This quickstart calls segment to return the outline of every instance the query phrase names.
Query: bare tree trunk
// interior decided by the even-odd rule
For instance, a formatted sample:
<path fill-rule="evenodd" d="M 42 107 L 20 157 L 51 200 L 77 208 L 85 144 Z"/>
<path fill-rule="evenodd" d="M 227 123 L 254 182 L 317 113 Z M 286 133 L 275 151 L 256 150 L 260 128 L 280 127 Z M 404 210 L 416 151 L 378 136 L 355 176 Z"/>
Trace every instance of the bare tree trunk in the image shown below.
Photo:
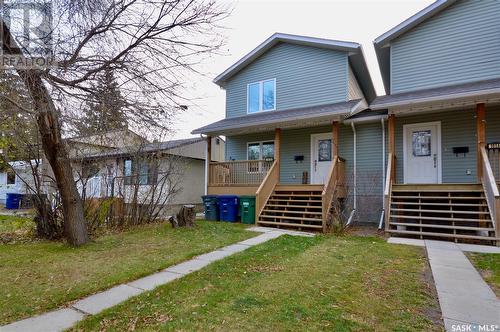
<path fill-rule="evenodd" d="M 62 140 L 59 122 L 55 106 L 38 72 L 34 69 L 17 69 L 17 72 L 23 81 L 32 98 L 34 108 L 37 112 L 37 122 L 42 142 L 42 147 L 48 161 L 53 171 L 61 198 L 63 207 L 65 236 L 70 244 L 77 246 L 84 244 L 89 240 L 82 202 L 74 182 L 72 169 L 67 151 Z M 13 39 L 9 29 L 2 19 L 2 39 L 3 49 L 5 53 L 22 57 L 22 52 Z"/>

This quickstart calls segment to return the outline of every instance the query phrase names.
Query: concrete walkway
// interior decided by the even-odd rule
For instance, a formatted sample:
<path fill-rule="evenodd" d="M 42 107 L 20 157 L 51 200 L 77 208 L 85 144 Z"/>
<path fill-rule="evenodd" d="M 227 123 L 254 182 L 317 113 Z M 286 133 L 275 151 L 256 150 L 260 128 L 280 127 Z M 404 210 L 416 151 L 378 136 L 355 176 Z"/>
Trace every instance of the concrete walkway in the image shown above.
<path fill-rule="evenodd" d="M 38 332 L 48 332 L 61 331 L 69 328 L 79 321 L 84 319 L 88 315 L 94 315 L 104 310 L 112 307 L 130 298 L 184 276 L 195 271 L 199 270 L 212 263 L 223 258 L 245 250 L 251 247 L 268 241 L 285 234 L 297 236 L 315 236 L 312 234 L 303 232 L 279 230 L 280 229 L 261 227 L 252 227 L 247 230 L 264 233 L 255 237 L 219 249 L 196 257 L 192 259 L 167 268 L 161 271 L 134 281 L 116 286 L 105 291 L 89 296 L 78 301 L 69 307 L 53 311 L 37 316 L 19 321 L 0 327 L 0 332 L 19 332 L 23 331 Z"/>
<path fill-rule="evenodd" d="M 500 248 L 496 247 L 470 245 L 439 241 L 390 238 L 388 242 L 393 243 L 425 246 L 437 291 L 446 331 L 500 331 L 500 302 L 494 293 L 462 251 L 500 253 Z"/>

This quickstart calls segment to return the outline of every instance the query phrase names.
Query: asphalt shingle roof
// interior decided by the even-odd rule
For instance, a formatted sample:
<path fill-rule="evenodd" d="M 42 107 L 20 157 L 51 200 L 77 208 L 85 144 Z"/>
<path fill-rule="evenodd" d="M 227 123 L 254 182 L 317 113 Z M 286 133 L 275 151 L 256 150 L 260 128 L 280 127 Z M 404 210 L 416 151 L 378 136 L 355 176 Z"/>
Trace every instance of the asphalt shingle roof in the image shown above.
<path fill-rule="evenodd" d="M 224 119 L 200 128 L 193 130 L 191 134 L 202 134 L 221 133 L 226 130 L 233 130 L 241 128 L 245 128 L 262 125 L 269 125 L 290 122 L 305 119 L 309 120 L 320 119 L 338 115 L 347 114 L 362 100 L 358 99 L 345 102 L 286 110 L 262 112 L 243 116 Z"/>
<path fill-rule="evenodd" d="M 370 109 L 379 109 L 386 108 L 394 104 L 401 105 L 428 101 L 430 99 L 440 99 L 455 98 L 459 95 L 479 95 L 489 93 L 496 90 L 500 93 L 500 79 L 493 79 L 489 80 L 486 80 L 434 88 L 424 89 L 420 90 L 377 97 L 370 105 Z"/>

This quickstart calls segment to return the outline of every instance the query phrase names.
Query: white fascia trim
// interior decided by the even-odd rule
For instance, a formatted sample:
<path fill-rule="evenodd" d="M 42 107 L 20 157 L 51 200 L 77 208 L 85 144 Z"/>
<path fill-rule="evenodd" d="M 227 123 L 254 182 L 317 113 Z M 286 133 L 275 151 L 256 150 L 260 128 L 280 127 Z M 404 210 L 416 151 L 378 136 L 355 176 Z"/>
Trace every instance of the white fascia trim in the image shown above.
<path fill-rule="evenodd" d="M 385 109 L 389 107 L 406 106 L 430 102 L 440 101 L 444 101 L 461 98 L 476 97 L 482 97 L 486 95 L 495 94 L 500 93 L 500 88 L 491 89 L 478 91 L 459 93 L 450 95 L 442 96 L 436 96 L 424 98 L 415 99 L 407 101 L 401 101 L 395 102 L 376 105 L 369 107 L 374 110 L 378 110 Z"/>

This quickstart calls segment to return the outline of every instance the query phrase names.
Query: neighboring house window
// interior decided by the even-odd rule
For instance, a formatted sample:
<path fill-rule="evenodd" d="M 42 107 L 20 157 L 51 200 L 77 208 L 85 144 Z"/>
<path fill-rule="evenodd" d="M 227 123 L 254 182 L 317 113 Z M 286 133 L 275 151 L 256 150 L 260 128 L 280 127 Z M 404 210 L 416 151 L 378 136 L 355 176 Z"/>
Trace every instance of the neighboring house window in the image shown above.
<path fill-rule="evenodd" d="M 264 141 L 262 142 L 252 142 L 247 144 L 247 160 L 265 160 L 269 161 L 274 160 L 274 141 Z M 256 164 L 251 163 L 249 166 L 249 171 L 252 172 L 262 171 L 263 163 L 254 163 Z"/>
<path fill-rule="evenodd" d="M 16 181 L 16 177 L 15 173 L 11 170 L 7 171 L 7 185 L 15 185 Z"/>
<path fill-rule="evenodd" d="M 267 80 L 248 84 L 247 89 L 247 113 L 253 113 L 263 111 L 268 111 L 275 110 L 276 98 L 276 80 L 274 79 Z"/>
<path fill-rule="evenodd" d="M 157 179 L 157 168 L 155 160 L 143 159 L 131 160 L 133 159 L 124 159 L 124 168 L 125 184 L 128 185 L 136 184 L 143 185 L 152 185 L 156 183 Z"/>
<path fill-rule="evenodd" d="M 82 165 L 82 175 L 83 179 L 89 179 L 95 177 L 97 177 L 99 174 L 99 166 L 96 164 L 92 162 L 87 162 Z"/>

